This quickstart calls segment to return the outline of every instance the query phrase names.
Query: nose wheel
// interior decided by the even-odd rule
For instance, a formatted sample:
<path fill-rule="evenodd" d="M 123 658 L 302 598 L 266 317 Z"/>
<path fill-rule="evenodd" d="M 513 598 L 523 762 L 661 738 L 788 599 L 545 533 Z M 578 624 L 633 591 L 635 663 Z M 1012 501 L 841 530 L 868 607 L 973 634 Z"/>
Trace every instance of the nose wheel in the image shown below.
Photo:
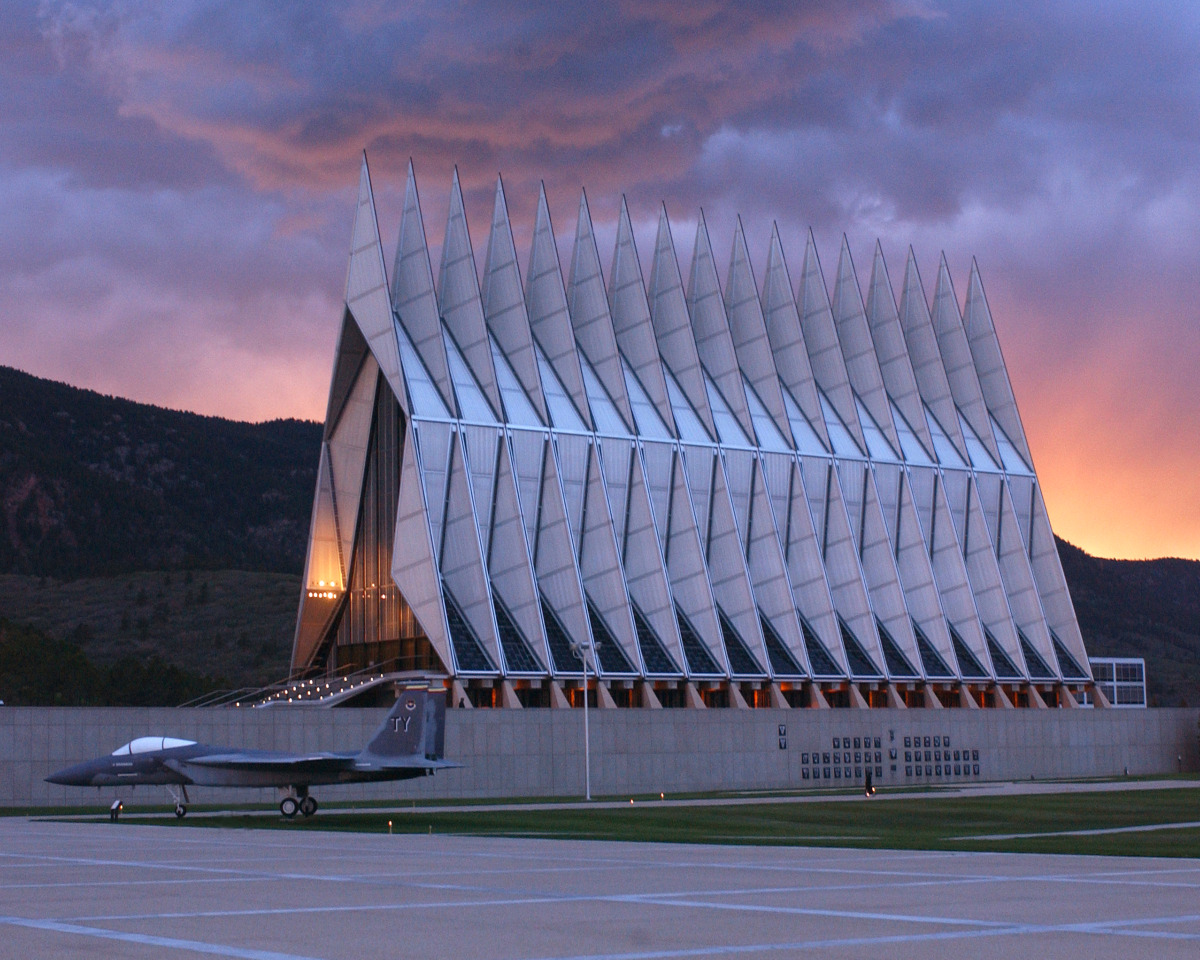
<path fill-rule="evenodd" d="M 177 819 L 183 818 L 187 812 L 187 805 L 189 801 L 185 785 L 167 784 L 166 788 L 169 795 L 174 804 L 174 814 Z"/>
<path fill-rule="evenodd" d="M 306 796 L 301 801 L 299 807 L 300 813 L 305 817 L 311 817 L 317 812 L 318 804 L 314 797 Z"/>
<path fill-rule="evenodd" d="M 294 797 L 289 797 L 284 798 L 279 805 L 280 813 L 287 819 L 294 819 L 299 809 L 300 805 L 299 801 Z"/>

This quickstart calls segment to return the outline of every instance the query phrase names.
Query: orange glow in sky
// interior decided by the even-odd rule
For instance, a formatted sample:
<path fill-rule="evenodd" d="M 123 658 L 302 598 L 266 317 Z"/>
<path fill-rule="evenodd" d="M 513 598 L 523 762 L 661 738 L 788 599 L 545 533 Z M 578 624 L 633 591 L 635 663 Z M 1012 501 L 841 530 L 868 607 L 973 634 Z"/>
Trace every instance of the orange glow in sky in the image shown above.
<path fill-rule="evenodd" d="M 897 284 L 911 243 L 929 291 L 944 250 L 961 296 L 972 255 L 977 257 L 1055 532 L 1095 556 L 1200 558 L 1200 133 L 1194 92 L 1200 88 L 1200 23 L 1187 6 L 1159 0 L 1115 7 L 1072 1 L 1039 5 L 853 0 L 814 4 L 736 2 L 603 4 L 582 0 L 504 8 L 479 0 L 450 5 L 304 2 L 259 6 L 149 2 L 136 5 L 10 4 L 0 37 L 0 364 L 132 399 L 240 419 L 323 416 L 339 320 L 360 153 L 369 151 L 386 254 L 396 240 L 408 158 L 415 158 L 429 243 L 437 257 L 453 166 L 458 163 L 478 262 L 483 260 L 496 173 L 503 172 L 519 255 L 525 257 L 539 184 L 544 180 L 566 268 L 580 187 L 586 185 L 606 263 L 620 196 L 626 195 L 644 258 L 660 202 L 668 206 L 681 259 L 690 256 L 690 231 L 703 207 L 718 258 L 727 258 L 735 215 L 742 215 L 760 281 L 770 227 L 776 221 L 796 280 L 806 231 L 814 229 L 829 280 L 845 232 L 864 283 L 878 237 Z"/>

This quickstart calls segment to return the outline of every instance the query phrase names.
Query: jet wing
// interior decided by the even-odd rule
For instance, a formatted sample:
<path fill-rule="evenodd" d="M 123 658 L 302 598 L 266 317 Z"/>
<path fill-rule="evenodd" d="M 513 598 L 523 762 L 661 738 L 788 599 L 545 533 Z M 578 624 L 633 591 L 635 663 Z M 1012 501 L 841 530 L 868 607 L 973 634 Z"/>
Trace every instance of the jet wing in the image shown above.
<path fill-rule="evenodd" d="M 354 759 L 354 769 L 359 770 L 400 770 L 407 769 L 432 771 L 453 768 L 460 768 L 464 766 L 460 763 L 438 759 L 430 759 L 420 755 L 395 757 L 373 755 L 364 753 L 357 755 Z"/>
<path fill-rule="evenodd" d="M 332 771 L 347 769 L 353 766 L 354 754 L 317 753 L 303 754 L 274 753 L 265 751 L 246 751 L 203 755 L 182 760 L 183 764 L 230 770 L 280 770 L 293 769 L 303 766 L 310 770 Z"/>

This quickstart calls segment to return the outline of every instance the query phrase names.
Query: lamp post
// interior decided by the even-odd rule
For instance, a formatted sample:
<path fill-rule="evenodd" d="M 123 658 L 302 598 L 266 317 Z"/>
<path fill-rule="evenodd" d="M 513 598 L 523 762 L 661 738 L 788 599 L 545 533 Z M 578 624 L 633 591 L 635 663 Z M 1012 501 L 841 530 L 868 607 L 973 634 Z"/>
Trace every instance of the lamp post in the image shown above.
<path fill-rule="evenodd" d="M 583 697 L 584 727 L 585 765 L 585 800 L 591 801 L 590 782 L 590 740 L 588 706 L 588 674 L 587 651 L 586 645 L 580 642 L 572 642 L 571 647 L 572 652 L 579 657 L 583 665 Z"/>

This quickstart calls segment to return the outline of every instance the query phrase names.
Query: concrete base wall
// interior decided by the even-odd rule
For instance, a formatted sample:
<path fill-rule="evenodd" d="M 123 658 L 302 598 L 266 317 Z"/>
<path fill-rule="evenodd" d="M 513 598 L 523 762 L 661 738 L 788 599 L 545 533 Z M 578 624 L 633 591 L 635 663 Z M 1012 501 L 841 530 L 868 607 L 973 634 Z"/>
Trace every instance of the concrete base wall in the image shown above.
<path fill-rule="evenodd" d="M 845 786 L 845 769 L 854 782 L 866 766 L 882 768 L 876 782 L 882 786 L 988 780 L 1158 774 L 1200 770 L 1197 741 L 1200 712 L 1195 709 L 1083 710 L 872 709 L 868 710 L 620 710 L 591 710 L 592 793 L 597 796 L 667 792 Z M 382 721 L 385 710 L 57 708 L 0 707 L 0 805 L 96 805 L 117 795 L 116 789 L 70 788 L 44 783 L 43 777 L 67 765 L 105 753 L 140 735 L 169 735 L 224 746 L 295 751 L 357 750 Z M 446 756 L 467 766 L 430 777 L 402 783 L 313 788 L 322 800 L 413 798 L 566 796 L 584 793 L 582 710 L 520 710 L 450 710 L 447 715 Z M 191 788 L 195 803 L 269 801 L 273 791 Z M 947 742 L 946 773 L 924 774 L 925 737 Z M 870 738 L 871 763 L 826 761 L 826 755 L 856 753 L 854 739 Z M 120 791 L 127 803 L 165 803 L 163 787 Z M 921 766 L 908 776 L 905 739 L 920 737 Z M 952 754 L 968 750 L 979 754 L 965 773 L 953 774 Z M 874 763 L 877 738 L 882 762 Z"/>

